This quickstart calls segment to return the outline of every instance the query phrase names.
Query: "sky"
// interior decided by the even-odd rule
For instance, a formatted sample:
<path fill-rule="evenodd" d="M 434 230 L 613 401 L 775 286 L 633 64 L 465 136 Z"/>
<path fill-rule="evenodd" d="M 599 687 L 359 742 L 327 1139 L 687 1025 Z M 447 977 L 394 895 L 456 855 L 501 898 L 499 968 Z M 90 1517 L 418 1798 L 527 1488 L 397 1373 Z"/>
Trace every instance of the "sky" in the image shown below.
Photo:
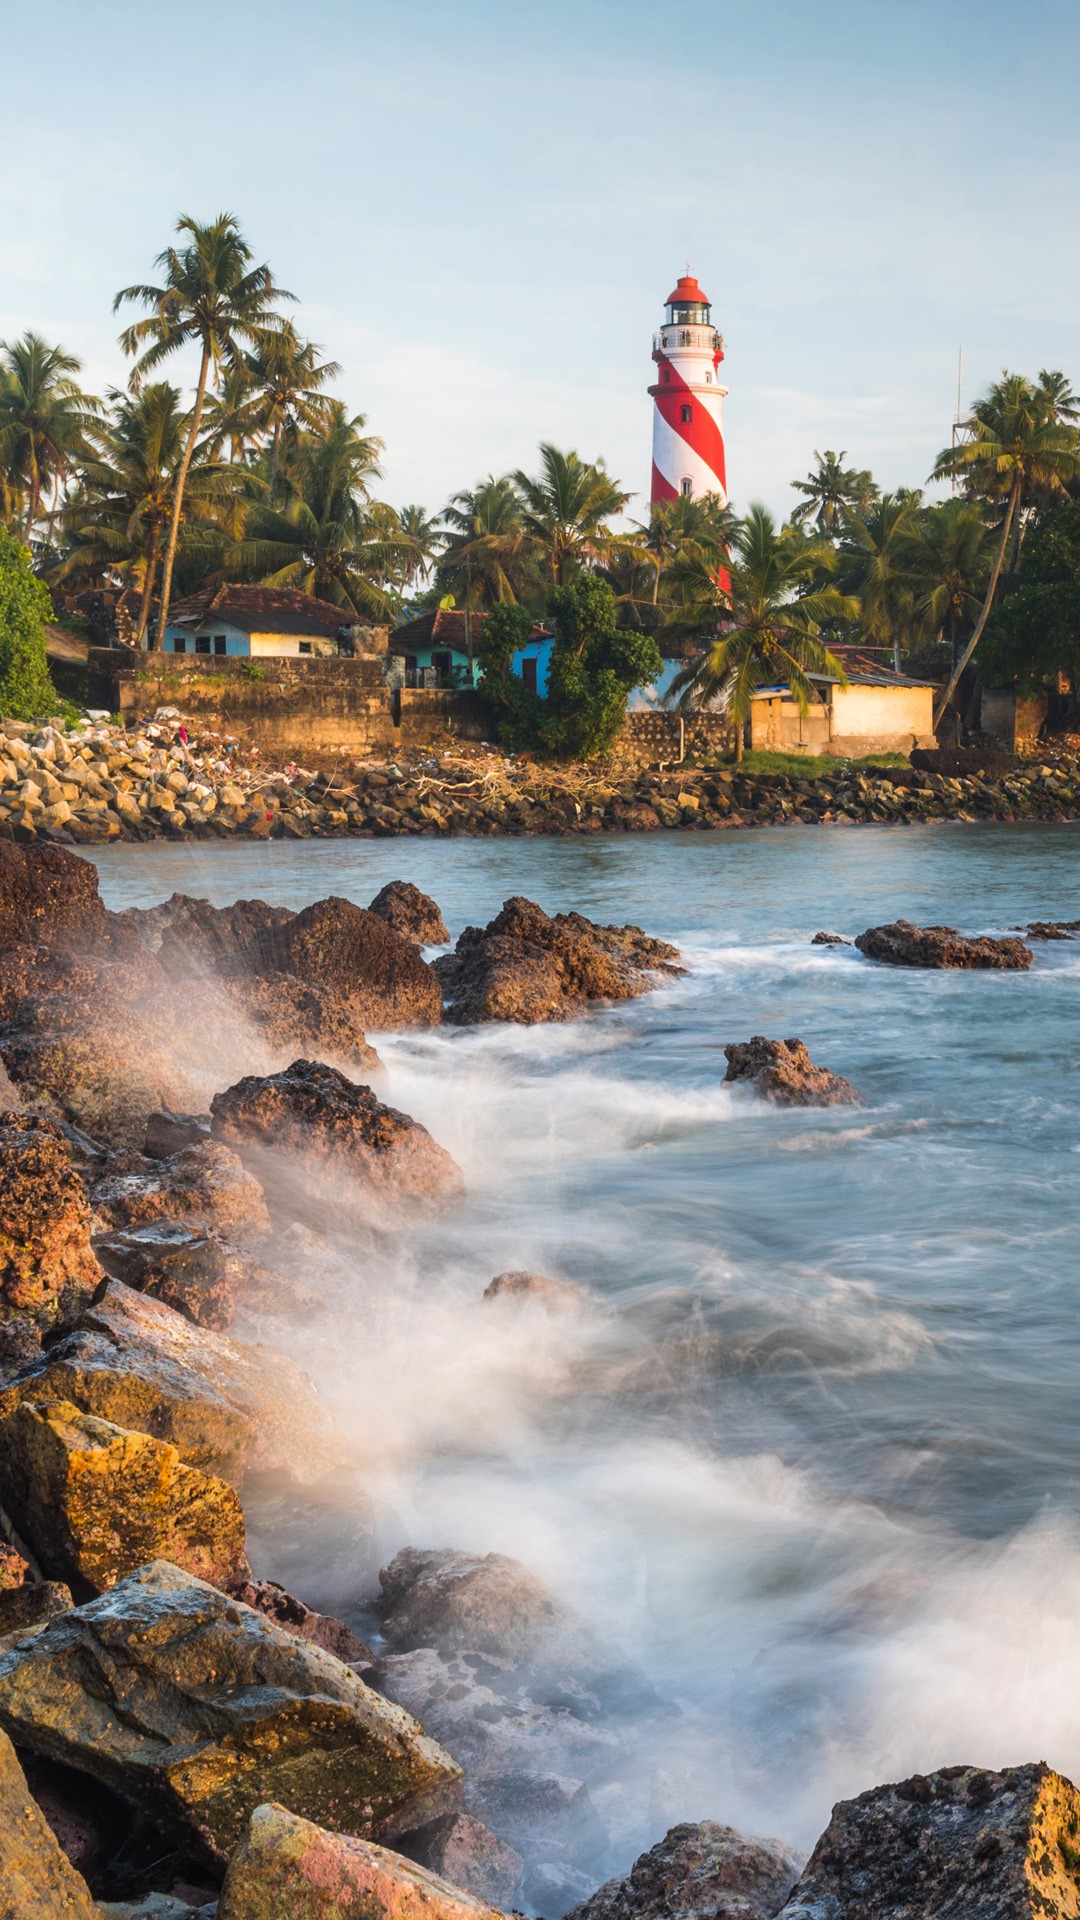
<path fill-rule="evenodd" d="M 785 514 L 816 449 L 842 449 L 886 486 L 922 483 L 951 430 L 961 347 L 965 403 L 1002 370 L 1062 367 L 1080 384 L 1080 122 L 1080 0 L 716 0 L 303 0 L 187 0 L 181 10 L 127 0 L 0 0 L 7 164 L 0 224 L 0 339 L 33 328 L 80 356 L 92 392 L 125 382 L 111 300 L 119 286 L 149 278 L 178 214 L 236 213 L 255 252 L 298 297 L 297 326 L 344 366 L 337 390 L 385 443 L 381 497 L 434 510 L 488 473 L 533 466 L 541 439 L 599 458 L 646 509 L 650 463 L 651 340 L 666 294 L 688 262 L 710 296 L 725 343 L 727 474 L 736 507 L 756 499 Z"/>

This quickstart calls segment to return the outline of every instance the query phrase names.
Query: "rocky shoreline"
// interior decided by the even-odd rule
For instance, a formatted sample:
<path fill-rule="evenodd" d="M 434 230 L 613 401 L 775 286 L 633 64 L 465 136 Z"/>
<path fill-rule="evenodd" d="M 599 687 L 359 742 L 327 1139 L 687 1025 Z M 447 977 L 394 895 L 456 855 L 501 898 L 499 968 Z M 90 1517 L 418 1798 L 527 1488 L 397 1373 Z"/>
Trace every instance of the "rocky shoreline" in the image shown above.
<path fill-rule="evenodd" d="M 522 1906 L 548 1920 L 768 1920 L 827 1914 L 833 1920 L 991 1919 L 1080 1913 L 1080 1799 L 1069 1782 L 1038 1763 L 994 1773 L 962 1765 L 842 1802 L 809 1861 L 780 1841 L 751 1839 L 713 1821 L 674 1827 L 620 1877 L 612 1825 L 631 1776 L 641 1714 L 676 1729 L 680 1712 L 520 1562 L 431 1542 L 402 1548 L 347 1604 L 329 1605 L 314 1565 L 309 1590 L 295 1595 L 249 1559 L 252 1514 L 268 1495 L 349 1516 L 365 1503 L 362 1464 L 313 1383 L 287 1352 L 289 1327 L 319 1309 L 316 1256 L 330 1231 L 392 1237 L 409 1221 L 454 1210 L 464 1190 L 460 1168 L 425 1126 L 380 1098 L 382 1067 L 366 1031 L 562 1021 L 649 991 L 683 971 L 678 950 L 634 927 L 606 927 L 514 898 L 432 964 L 421 949 L 450 943 L 438 906 L 406 882 L 391 883 L 366 908 L 333 897 L 297 913 L 248 900 L 223 909 L 178 895 L 154 909 L 107 912 L 91 865 L 60 845 L 0 846 L 0 1916 L 11 1920 L 489 1920 Z M 802 1042 L 755 1036 L 725 1048 L 734 1097 L 815 1106 L 856 1104 L 857 1089 L 811 1060 Z M 860 935 L 860 965 L 1028 969 L 1030 946 L 901 922 Z M 515 1270 L 477 1287 L 477 1313 L 546 1316 L 578 1311 L 581 1292 L 558 1277 Z M 1074 937 L 1076 923 L 1029 928 L 1029 938 Z"/>
<path fill-rule="evenodd" d="M 683 829 L 712 830 L 775 825 L 928 824 L 947 821 L 1065 821 L 1080 817 L 1080 762 L 1070 756 L 1027 762 L 1004 774 L 977 771 L 957 777 L 911 769 L 845 770 L 815 778 L 688 766 L 603 773 L 587 766 L 550 768 L 508 760 L 496 754 L 415 758 L 414 766 L 344 764 L 331 773 L 263 767 L 256 752 L 216 735 L 181 738 L 182 717 L 170 708 L 140 731 L 91 722 L 75 730 L 0 722 L 0 838 L 91 845 L 112 840 L 376 837 L 398 835 L 555 835 Z"/>

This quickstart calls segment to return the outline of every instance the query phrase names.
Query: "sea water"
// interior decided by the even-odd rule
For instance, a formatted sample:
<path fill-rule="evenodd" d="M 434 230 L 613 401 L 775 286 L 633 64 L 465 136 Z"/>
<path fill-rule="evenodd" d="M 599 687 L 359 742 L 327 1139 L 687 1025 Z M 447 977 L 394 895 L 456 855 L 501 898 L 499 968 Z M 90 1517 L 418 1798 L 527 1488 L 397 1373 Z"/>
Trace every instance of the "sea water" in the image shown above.
<path fill-rule="evenodd" d="M 258 1536 L 259 1571 L 344 1606 L 405 1542 L 517 1555 L 647 1675 L 670 1710 L 641 1722 L 636 1785 L 594 1786 L 621 1867 L 676 1819 L 711 1818 L 812 1843 L 835 1798 L 939 1764 L 1047 1761 L 1080 1778 L 1080 941 L 1038 944 L 1030 973 L 925 972 L 876 966 L 851 947 L 812 947 L 819 927 L 846 936 L 895 917 L 991 932 L 1080 914 L 1077 827 L 958 825 L 536 839 L 116 846 L 94 854 L 109 906 L 147 905 L 177 889 L 223 904 L 250 895 L 296 907 L 333 892 L 365 904 L 389 878 L 408 878 L 436 897 L 454 936 L 516 893 L 605 922 L 633 922 L 680 945 L 689 971 L 646 997 L 557 1026 L 376 1036 L 390 1101 L 421 1119 L 462 1165 L 469 1195 L 461 1209 L 388 1238 L 342 1243 L 326 1267 L 327 1312 L 274 1331 L 319 1381 L 354 1439 L 374 1515 L 374 1542 L 362 1530 Z M 799 1035 L 815 1060 L 854 1081 L 861 1109 L 780 1110 L 724 1083 L 726 1041 Z M 529 1268 L 579 1282 L 582 1306 L 564 1315 L 481 1302 L 485 1284 L 504 1268 Z"/>

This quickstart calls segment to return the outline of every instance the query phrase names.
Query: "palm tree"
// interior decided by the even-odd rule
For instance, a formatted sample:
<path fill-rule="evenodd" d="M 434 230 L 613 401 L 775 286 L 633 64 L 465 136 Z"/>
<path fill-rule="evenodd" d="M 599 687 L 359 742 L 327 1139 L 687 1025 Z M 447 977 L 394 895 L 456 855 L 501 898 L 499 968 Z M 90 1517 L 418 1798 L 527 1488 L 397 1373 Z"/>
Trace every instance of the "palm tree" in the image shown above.
<path fill-rule="evenodd" d="M 416 557 L 406 569 L 404 584 L 408 590 L 414 589 L 421 577 L 429 573 L 434 562 L 442 552 L 445 542 L 445 536 L 440 525 L 440 516 L 429 516 L 420 504 L 410 504 L 401 509 L 399 518 L 402 529 L 408 538 L 415 542 Z"/>
<path fill-rule="evenodd" d="M 81 390 L 74 377 L 80 370 L 80 362 L 57 346 L 50 347 L 39 335 L 28 331 L 19 340 L 0 344 L 0 470 L 4 475 L 5 513 L 11 510 L 17 501 L 26 506 L 22 538 L 27 545 L 39 515 L 42 498 L 70 476 L 78 460 L 88 455 L 98 420 L 98 401 Z"/>
<path fill-rule="evenodd" d="M 842 585 L 860 599 L 862 632 L 871 643 L 891 645 L 895 671 L 901 670 L 901 637 L 911 624 L 913 595 L 903 564 L 903 543 L 911 528 L 919 507 L 910 494 L 885 494 L 880 496 L 864 515 L 849 511 L 844 517 L 840 550 Z"/>
<path fill-rule="evenodd" d="M 57 581 L 77 576 L 99 578 L 103 571 L 142 586 L 135 645 L 142 645 L 171 517 L 188 424 L 178 389 L 163 381 L 144 386 L 137 395 L 112 394 L 113 410 L 98 454 L 83 464 L 77 489 L 69 498 L 61 516 L 69 547 L 55 573 Z M 215 558 L 222 544 L 221 519 L 235 499 L 240 476 L 208 457 L 205 446 L 197 450 L 189 468 L 178 550 L 181 556 Z"/>
<path fill-rule="evenodd" d="M 634 523 L 634 535 L 654 569 L 652 604 L 658 604 L 662 577 L 676 559 L 698 553 L 712 560 L 717 567 L 723 564 L 736 524 L 732 509 L 716 494 L 699 497 L 679 494 L 672 499 L 652 502 L 648 524 Z"/>
<path fill-rule="evenodd" d="M 932 478 L 962 476 L 970 493 L 1001 512 L 1000 535 L 987 583 L 984 600 L 967 646 L 955 665 L 934 716 L 937 726 L 982 635 L 991 610 L 1013 525 L 1029 500 L 1066 495 L 1068 482 L 1080 471 L 1080 437 L 1075 426 L 1056 417 L 1062 398 L 1018 375 L 1006 373 L 975 406 L 969 425 L 969 438 L 939 454 Z"/>
<path fill-rule="evenodd" d="M 394 616 L 398 606 L 390 587 L 416 557 L 416 546 L 391 508 L 370 501 L 370 482 L 379 472 L 375 457 L 380 443 L 363 434 L 364 416 L 349 417 L 342 402 L 329 402 L 326 428 L 319 435 L 303 435 L 283 482 L 287 493 L 283 504 L 254 507 L 245 536 L 232 551 L 231 560 L 244 577 L 272 586 L 290 586 L 338 605 L 352 618 L 385 620 Z"/>
<path fill-rule="evenodd" d="M 808 536 L 792 525 L 778 530 L 767 509 L 754 505 L 735 526 L 725 584 L 718 581 L 715 569 L 698 555 L 673 567 L 673 574 L 684 572 L 688 603 L 697 604 L 671 622 L 673 633 L 694 633 L 705 643 L 703 652 L 671 683 L 682 704 L 715 703 L 726 709 L 735 725 L 736 759 L 741 762 L 744 729 L 756 690 L 777 682 L 788 686 L 804 715 L 813 696 L 812 674 L 832 676 L 842 687 L 848 685 L 842 664 L 822 640 L 825 624 L 858 617 L 859 601 L 830 586 L 815 585 L 822 573 L 835 573 L 839 558 L 829 540 Z"/>
<path fill-rule="evenodd" d="M 1053 424 L 1075 424 L 1080 422 L 1080 398 L 1073 389 L 1068 378 L 1062 371 L 1042 369 L 1038 376 L 1038 391 L 1044 398 Z"/>
<path fill-rule="evenodd" d="M 243 346 L 255 347 L 284 324 L 272 305 L 276 299 L 293 297 L 275 286 L 269 266 L 250 267 L 253 256 L 232 214 L 222 213 L 205 226 L 185 214 L 177 221 L 177 232 L 188 237 L 185 246 L 166 248 L 154 263 L 164 271 L 164 285 L 135 284 L 121 290 L 114 300 L 114 313 L 124 302 L 141 302 L 155 310 L 124 331 L 119 340 L 124 352 L 138 357 L 131 380 L 135 387 L 166 358 L 191 342 L 201 355 L 195 399 L 178 475 L 164 561 L 157 646 L 163 645 L 187 474 L 199 436 L 210 375 L 223 365 L 237 362 Z"/>
<path fill-rule="evenodd" d="M 793 525 L 803 525 L 811 518 L 819 535 L 834 537 L 839 531 L 845 513 L 852 510 L 866 511 L 878 493 L 870 471 L 843 467 L 846 451 L 835 452 L 827 449 L 823 455 L 815 450 L 816 471 L 809 473 L 805 481 L 792 482 L 793 489 L 805 496 L 792 515 Z"/>
<path fill-rule="evenodd" d="M 254 432 L 270 438 L 270 484 L 272 493 L 277 480 L 283 440 L 294 448 L 303 430 L 315 430 L 328 418 L 328 397 L 320 390 L 342 372 L 338 362 L 318 362 L 319 347 L 300 339 L 291 321 L 286 320 L 279 328 L 260 337 L 253 352 L 244 355 L 250 397 L 246 408 Z"/>
<path fill-rule="evenodd" d="M 959 656 L 959 635 L 974 623 L 983 600 L 989 568 L 990 535 L 981 508 L 971 500 L 949 499 L 916 512 L 899 533 L 896 542 L 896 563 L 912 594 L 911 615 L 917 631 L 931 643 L 947 633 L 954 664 Z"/>
<path fill-rule="evenodd" d="M 564 586 L 582 566 L 603 562 L 612 552 L 617 537 L 607 525 L 609 517 L 622 511 L 630 497 L 608 473 L 602 462 L 584 462 L 575 451 L 562 452 L 546 442 L 540 445 L 540 473 L 533 478 L 518 469 L 512 477 L 522 503 L 522 524 L 528 540 L 542 558 L 545 570 L 554 586 Z"/>
<path fill-rule="evenodd" d="M 456 493 L 440 516 L 447 533 L 436 576 L 439 587 L 449 589 L 461 605 L 490 606 L 499 603 L 515 603 L 521 598 L 527 578 L 530 554 L 519 497 L 511 480 L 490 475 L 473 489 Z"/>

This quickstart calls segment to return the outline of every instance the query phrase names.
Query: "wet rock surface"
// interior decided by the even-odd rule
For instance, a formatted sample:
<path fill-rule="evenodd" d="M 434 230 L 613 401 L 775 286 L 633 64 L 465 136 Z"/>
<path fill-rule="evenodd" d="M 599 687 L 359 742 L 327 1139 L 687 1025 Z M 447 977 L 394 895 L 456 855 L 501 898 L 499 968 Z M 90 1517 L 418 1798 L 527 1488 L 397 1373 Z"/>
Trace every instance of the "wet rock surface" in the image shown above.
<path fill-rule="evenodd" d="M 369 1087 L 357 1085 L 333 1067 L 300 1059 L 276 1076 L 248 1076 L 212 1100 L 214 1138 L 235 1149 L 273 1191 L 276 1203 L 303 1217 L 313 1211 L 321 1219 L 328 1205 L 347 1211 L 353 1208 L 399 1219 L 410 1210 L 434 1210 L 461 1195 L 462 1175 L 449 1154 L 411 1117 L 381 1103 Z"/>
<path fill-rule="evenodd" d="M 21 1320 L 45 1328 L 72 1317 L 100 1283 L 103 1276 L 90 1244 L 90 1211 L 85 1191 L 64 1138 L 56 1126 L 35 1114 L 0 1112 L 0 1319 Z"/>
<path fill-rule="evenodd" d="M 0 1418 L 22 1400 L 68 1400 L 84 1411 L 133 1432 L 145 1433 L 175 1445 L 184 1463 L 237 1484 L 249 1469 L 276 1473 L 308 1483 L 342 1466 L 345 1456 L 344 1442 L 307 1376 L 284 1354 L 268 1346 L 243 1344 L 192 1323 L 170 1308 L 113 1280 L 75 1325 L 0 1390 Z"/>
<path fill-rule="evenodd" d="M 770 1920 L 783 1908 L 805 1859 L 779 1841 L 750 1839 L 731 1828 L 708 1821 L 673 1827 L 659 1843 L 639 1858 L 628 1874 L 608 1882 L 569 1915 L 567 1920 Z"/>
<path fill-rule="evenodd" d="M 370 903 L 369 911 L 384 919 L 397 933 L 419 945 L 434 945 L 447 943 L 450 937 L 441 911 L 436 902 L 410 882 L 398 880 L 387 883 Z"/>
<path fill-rule="evenodd" d="M 579 1657 L 585 1646 L 584 1629 L 522 1563 L 500 1554 L 475 1556 L 450 1550 L 405 1548 L 380 1572 L 382 1629 L 388 1644 L 399 1651 L 428 1647 L 447 1655 L 468 1649 L 518 1663 L 536 1659 L 557 1641 L 575 1641 Z"/>
<path fill-rule="evenodd" d="M 273 1581 L 249 1581 L 234 1588 L 236 1598 L 263 1614 L 285 1632 L 299 1635 L 363 1674 L 374 1665 L 374 1657 L 370 1649 L 345 1622 L 314 1610 Z"/>
<path fill-rule="evenodd" d="M 994 1772 L 961 1765 L 879 1788 L 838 1804 L 782 1914 L 787 1920 L 930 1920 L 1073 1920 L 1080 1911 L 1080 1797 L 1072 1784 L 1041 1763 Z"/>
<path fill-rule="evenodd" d="M 228 1590 L 249 1573 L 244 1553 L 244 1516 L 233 1487 L 183 1464 L 174 1446 L 83 1413 L 71 1403 L 23 1401 L 0 1424 L 0 1498 L 45 1574 L 72 1587 L 83 1598 L 106 1590 L 148 1560 L 167 1559 L 199 1578 Z"/>
<path fill-rule="evenodd" d="M 467 927 L 452 953 L 437 960 L 434 966 L 449 1003 L 445 1018 L 458 1025 L 502 1021 L 528 1024 L 573 1018 L 592 1002 L 626 1000 L 650 989 L 659 975 L 680 973 L 678 950 L 631 927 L 602 927 L 573 912 L 549 917 L 537 905 L 519 896 L 506 901 L 500 914 L 485 928 Z"/>
<path fill-rule="evenodd" d="M 74 1604 L 71 1592 L 66 1583 L 34 1580 L 0 1592 L 0 1636 L 24 1632 L 59 1613 L 65 1612 Z"/>
<path fill-rule="evenodd" d="M 855 1088 L 843 1077 L 813 1064 L 806 1047 L 800 1039 L 773 1040 L 755 1035 L 749 1042 L 727 1044 L 724 1049 L 728 1064 L 724 1083 L 751 1084 L 755 1091 L 776 1104 L 788 1106 L 857 1106 L 862 1102 Z"/>
<path fill-rule="evenodd" d="M 868 929 L 855 940 L 855 946 L 869 958 L 894 966 L 951 969 L 1025 970 L 1033 964 L 1033 954 L 1021 939 L 1013 937 L 967 937 L 946 926 L 918 927 L 903 919 L 893 923 Z"/>
<path fill-rule="evenodd" d="M 480 1900 L 500 1908 L 508 1908 L 513 1904 L 521 1879 L 524 1863 L 521 1855 L 469 1813 L 460 1812 L 409 1838 L 407 1845 L 409 1857 Z"/>
<path fill-rule="evenodd" d="M 95 1236 L 93 1243 L 96 1256 L 107 1274 L 175 1309 L 196 1325 L 226 1332 L 235 1320 L 237 1296 L 252 1291 L 252 1263 L 215 1235 L 197 1233 L 167 1221 L 156 1221 L 144 1226 Z"/>
<path fill-rule="evenodd" d="M 94 1208 L 116 1228 L 144 1227 L 165 1221 L 203 1232 L 215 1230 L 232 1237 L 260 1239 L 270 1231 L 270 1218 L 261 1186 L 235 1153 L 217 1139 L 204 1139 L 172 1156 L 108 1173 L 93 1188 Z"/>
<path fill-rule="evenodd" d="M 339 995 L 358 1027 L 364 1030 L 438 1024 L 441 1014 L 441 993 L 433 970 L 421 957 L 414 942 L 396 931 L 382 916 L 333 895 L 310 906 L 257 937 L 222 966 L 221 971 L 242 979 L 251 974 L 279 982 L 281 976 L 294 976 Z"/>
<path fill-rule="evenodd" d="M 0 1912 L 14 1920 L 97 1920 L 97 1911 L 85 1881 L 71 1863 L 31 1795 L 9 1738 L 0 1730 Z"/>
<path fill-rule="evenodd" d="M 291 1811 L 337 1829 L 390 1839 L 429 1825 L 460 1799 L 460 1773 L 444 1752 L 406 1715 L 366 1687 L 350 1668 L 256 1612 L 161 1561 L 132 1574 L 109 1593 L 52 1621 L 34 1637 L 0 1647 L 0 1725 L 34 1752 L 91 1775 L 185 1843 L 193 1843 L 209 1861 L 225 1864 L 255 1807 L 272 1798 L 287 1804 Z M 137 1715 L 124 1707 L 134 1697 L 140 1702 Z"/>
<path fill-rule="evenodd" d="M 466 1891 L 394 1852 L 351 1835 L 328 1832 L 274 1804 L 256 1808 L 243 1842 L 232 1860 L 222 1890 L 217 1920 L 275 1920 L 286 1911 L 292 1920 L 437 1920 L 495 1920 L 489 1909 Z"/>
<path fill-rule="evenodd" d="M 495 1276 L 484 1289 L 483 1298 L 488 1301 L 527 1302 L 536 1304 L 551 1312 L 571 1311 L 582 1305 L 586 1298 L 584 1290 L 572 1282 L 526 1270 L 510 1270 Z"/>
<path fill-rule="evenodd" d="M 105 910 L 99 898 L 95 868 L 62 847 L 45 845 L 22 848 L 0 838 L 0 947 L 19 943 L 81 950 L 105 928 Z"/>

